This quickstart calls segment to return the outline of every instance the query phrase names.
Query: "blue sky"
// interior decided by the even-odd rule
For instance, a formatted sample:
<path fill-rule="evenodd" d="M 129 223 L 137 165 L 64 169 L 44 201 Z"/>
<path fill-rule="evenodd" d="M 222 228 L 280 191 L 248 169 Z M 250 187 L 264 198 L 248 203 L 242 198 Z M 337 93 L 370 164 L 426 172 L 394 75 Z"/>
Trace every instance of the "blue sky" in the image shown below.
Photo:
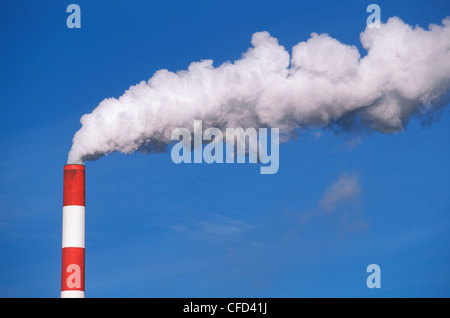
<path fill-rule="evenodd" d="M 449 252 L 450 234 L 450 114 L 446 107 L 437 121 L 427 127 L 419 118 L 412 119 L 404 131 L 396 134 L 338 135 L 323 130 L 318 139 L 315 131 L 301 131 L 296 139 L 280 145 L 280 169 L 275 175 L 261 175 L 257 164 L 173 164 L 169 154 L 114 154 L 86 164 L 86 297 L 450 297 Z M 251 35 L 258 31 L 269 31 L 287 49 L 309 38 L 311 32 L 324 33 L 361 49 L 359 34 L 365 29 L 368 1 L 147 1 L 80 1 L 82 29 L 66 28 L 68 1 L 3 1 L 0 5 L 1 116 L 0 135 L 0 297 L 60 297 L 62 205 L 62 174 L 74 133 L 80 128 L 80 116 L 90 112 L 106 97 L 118 97 L 130 86 L 149 79 L 157 70 L 164 68 L 173 71 L 186 69 L 191 62 L 207 58 L 214 60 L 214 65 L 237 59 L 250 45 Z M 450 12 L 448 1 L 377 1 L 381 8 L 381 20 L 397 15 L 407 23 L 427 27 L 429 23 L 440 23 Z M 381 289 L 368 289 L 366 267 L 373 262 L 381 267 Z M 350 189 L 349 193 L 339 192 L 343 181 Z"/>

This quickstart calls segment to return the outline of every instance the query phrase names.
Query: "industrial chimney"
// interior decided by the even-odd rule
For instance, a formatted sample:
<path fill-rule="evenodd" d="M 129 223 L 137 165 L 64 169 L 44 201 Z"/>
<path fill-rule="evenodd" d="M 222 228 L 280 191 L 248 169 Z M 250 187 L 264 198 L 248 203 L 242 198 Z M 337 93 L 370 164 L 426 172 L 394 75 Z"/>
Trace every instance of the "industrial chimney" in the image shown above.
<path fill-rule="evenodd" d="M 85 263 L 85 166 L 77 164 L 64 165 L 63 207 L 62 242 L 62 257 L 61 298 L 84 298 L 85 288 L 85 269 L 84 271 Z"/>

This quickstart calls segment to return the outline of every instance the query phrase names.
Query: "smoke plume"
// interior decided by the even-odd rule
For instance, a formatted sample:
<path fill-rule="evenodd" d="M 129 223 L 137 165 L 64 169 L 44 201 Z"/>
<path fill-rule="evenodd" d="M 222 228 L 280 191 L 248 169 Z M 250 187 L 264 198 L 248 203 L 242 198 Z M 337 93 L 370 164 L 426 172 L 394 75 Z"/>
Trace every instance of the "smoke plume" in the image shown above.
<path fill-rule="evenodd" d="M 249 127 L 277 127 L 286 137 L 303 127 L 333 127 L 339 130 L 358 128 L 385 133 L 401 131 L 413 115 L 427 116 L 444 105 L 443 99 L 448 97 L 450 89 L 450 17 L 446 18 L 441 25 L 430 25 L 428 29 L 409 26 L 397 17 L 392 17 L 379 28 L 366 28 L 360 35 L 361 44 L 367 54 L 362 57 L 356 47 L 344 44 L 326 34 L 313 33 L 309 39 L 294 46 L 290 54 L 269 32 L 260 32 L 253 34 L 250 48 L 237 60 L 214 67 L 212 59 L 194 62 L 185 70 L 174 73 L 164 69 L 156 72 L 149 80 L 130 87 L 121 97 L 104 99 L 91 113 L 81 117 L 82 128 L 75 134 L 67 163 L 81 163 L 117 151 L 127 154 L 137 151 L 162 151 L 171 141 L 171 132 L 178 127 L 192 127 L 194 119 L 202 120 L 204 128 Z"/>

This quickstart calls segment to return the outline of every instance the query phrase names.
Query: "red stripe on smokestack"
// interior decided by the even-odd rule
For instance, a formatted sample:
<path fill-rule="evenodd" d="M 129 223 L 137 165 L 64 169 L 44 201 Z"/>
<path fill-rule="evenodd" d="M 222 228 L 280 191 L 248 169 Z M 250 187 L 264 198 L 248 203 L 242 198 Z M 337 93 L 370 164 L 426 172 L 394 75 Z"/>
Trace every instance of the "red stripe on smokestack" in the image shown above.
<path fill-rule="evenodd" d="M 85 192 L 85 166 L 72 164 L 64 166 L 64 181 L 63 204 L 63 216 L 62 259 L 61 292 L 61 297 L 84 297 L 85 283 Z"/>
<path fill-rule="evenodd" d="M 84 291 L 84 263 L 85 249 L 80 247 L 66 247 L 62 249 L 62 291 L 69 291 L 73 290 L 78 291 Z"/>
<path fill-rule="evenodd" d="M 82 165 L 66 165 L 64 168 L 64 183 L 63 202 L 63 206 L 76 205 L 85 206 L 85 167 Z"/>

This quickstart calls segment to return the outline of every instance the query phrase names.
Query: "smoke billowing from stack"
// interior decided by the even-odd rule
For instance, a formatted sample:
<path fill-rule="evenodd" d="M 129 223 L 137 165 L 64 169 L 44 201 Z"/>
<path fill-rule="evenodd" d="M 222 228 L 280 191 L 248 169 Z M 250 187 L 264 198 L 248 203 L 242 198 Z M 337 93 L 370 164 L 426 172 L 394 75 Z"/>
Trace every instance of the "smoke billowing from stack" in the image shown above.
<path fill-rule="evenodd" d="M 444 105 L 450 89 L 450 18 L 444 19 L 441 25 L 430 25 L 428 29 L 410 26 L 394 16 L 379 28 L 367 29 L 360 34 L 361 43 L 367 54 L 362 57 L 356 47 L 344 44 L 326 34 L 312 34 L 308 41 L 296 44 L 290 53 L 267 32 L 255 33 L 252 38 L 252 47 L 238 60 L 215 67 L 210 59 L 192 63 L 187 70 L 175 73 L 164 70 L 157 71 L 149 80 L 130 87 L 121 97 L 104 99 L 91 113 L 81 117 L 82 128 L 75 134 L 67 163 L 82 163 L 116 151 L 128 154 L 137 151 L 159 151 L 171 142 L 171 132 L 178 127 L 192 127 L 194 119 L 202 120 L 204 128 L 215 127 L 222 129 L 229 127 L 276 127 L 287 137 L 299 128 L 318 127 L 332 127 L 338 130 L 357 129 L 390 133 L 402 130 L 413 115 L 429 116 Z"/>

